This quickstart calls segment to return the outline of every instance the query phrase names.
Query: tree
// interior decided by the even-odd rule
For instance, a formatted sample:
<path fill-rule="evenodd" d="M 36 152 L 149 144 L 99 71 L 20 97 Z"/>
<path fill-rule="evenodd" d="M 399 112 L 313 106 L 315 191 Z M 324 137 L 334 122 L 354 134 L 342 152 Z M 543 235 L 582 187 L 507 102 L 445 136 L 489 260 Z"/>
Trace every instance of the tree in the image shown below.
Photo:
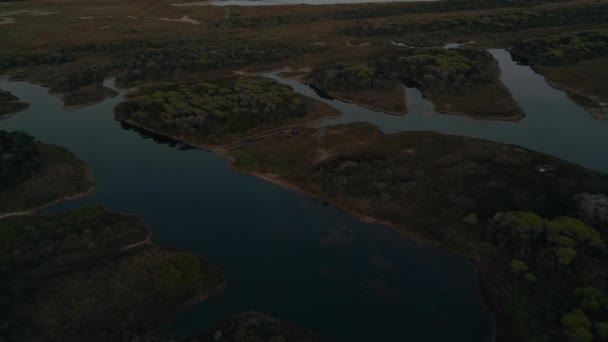
<path fill-rule="evenodd" d="M 529 268 L 527 264 L 524 262 L 518 259 L 514 259 L 510 264 L 511 269 L 513 273 L 518 274 L 526 273 L 527 272 Z"/>
<path fill-rule="evenodd" d="M 568 336 L 571 341 L 576 342 L 590 342 L 593 340 L 593 336 L 589 330 L 592 325 L 592 323 L 581 309 L 577 308 L 561 316 L 561 322 L 564 329 L 564 333 Z"/>

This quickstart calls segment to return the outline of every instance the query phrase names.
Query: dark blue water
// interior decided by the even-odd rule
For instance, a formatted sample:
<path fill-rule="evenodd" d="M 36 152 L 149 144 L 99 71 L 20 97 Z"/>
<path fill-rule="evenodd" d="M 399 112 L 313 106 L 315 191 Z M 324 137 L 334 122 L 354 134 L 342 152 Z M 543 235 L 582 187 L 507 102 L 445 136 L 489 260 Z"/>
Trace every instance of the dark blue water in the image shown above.
<path fill-rule="evenodd" d="M 47 89 L 27 83 L 0 81 L 0 88 L 9 90 L 31 105 L 27 110 L 0 123 L 0 129 L 26 131 L 41 140 L 68 148 L 92 167 L 98 188 L 92 195 L 45 210 L 55 212 L 94 203 L 142 217 L 151 227 L 154 241 L 163 245 L 181 248 L 206 256 L 219 266 L 229 279 L 224 293 L 179 315 L 170 329 L 177 334 L 191 334 L 207 329 L 231 313 L 254 309 L 295 321 L 334 341 L 420 341 L 486 341 L 491 338 L 493 327 L 491 316 L 484 307 L 479 291 L 475 271 L 468 261 L 435 248 L 414 243 L 387 227 L 364 223 L 332 207 L 325 206 L 307 197 L 247 175 L 235 173 L 225 158 L 211 152 L 178 149 L 125 129 L 113 119 L 112 110 L 122 96 L 80 110 L 64 111 L 58 98 L 48 95 Z M 608 172 L 608 162 L 601 151 L 608 142 L 608 125 L 595 121 L 560 92 L 552 89 L 528 68 L 515 65 L 504 51 L 494 50 L 503 72 L 503 80 L 529 116 L 517 123 L 481 121 L 435 113 L 418 92 L 409 91 L 410 114 L 400 117 L 378 113 L 337 101 L 326 101 L 345 113 L 341 119 L 325 121 L 322 125 L 359 121 L 373 122 L 386 132 L 413 130 L 432 130 L 518 144 Z M 310 89 L 294 81 L 279 79 L 307 95 L 316 96 Z"/>

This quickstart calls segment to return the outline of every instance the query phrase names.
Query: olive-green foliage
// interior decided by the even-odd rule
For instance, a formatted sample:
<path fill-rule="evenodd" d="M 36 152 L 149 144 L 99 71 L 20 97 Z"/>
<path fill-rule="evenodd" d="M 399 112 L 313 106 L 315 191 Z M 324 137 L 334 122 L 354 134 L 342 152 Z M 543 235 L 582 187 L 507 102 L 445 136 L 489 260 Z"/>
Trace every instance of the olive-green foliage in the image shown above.
<path fill-rule="evenodd" d="M 581 309 L 575 309 L 567 313 L 562 316 L 561 321 L 565 333 L 569 338 L 570 341 L 577 342 L 589 342 L 593 341 L 593 336 L 589 330 L 590 330 L 592 323 Z"/>
<path fill-rule="evenodd" d="M 382 88 L 392 85 L 394 80 L 400 80 L 418 85 L 425 90 L 437 94 L 452 91 L 460 91 L 467 86 L 472 84 L 486 81 L 488 76 L 481 72 L 495 61 L 488 52 L 478 49 L 458 49 L 420 48 L 404 50 L 400 55 L 388 55 L 376 60 L 370 61 L 365 64 L 345 65 L 340 64 L 314 70 L 310 76 L 314 85 L 325 91 L 338 90 L 351 90 L 367 88 Z"/>
<path fill-rule="evenodd" d="M 30 175 L 38 169 L 39 165 L 37 143 L 32 136 L 22 132 L 9 132 L 0 130 L 0 187 L 4 187 L 10 184 L 19 182 Z"/>
<path fill-rule="evenodd" d="M 608 5 L 596 5 L 594 6 L 563 8 L 544 10 L 531 10 L 488 16 L 466 17 L 442 19 L 416 23 L 404 23 L 384 22 L 371 24 L 365 23 L 360 23 L 345 30 L 347 34 L 359 36 L 386 36 L 420 32 L 425 33 L 436 31 L 444 31 L 451 33 L 469 34 L 495 32 L 509 32 L 533 28 L 591 23 L 602 23 L 608 21 Z"/>
<path fill-rule="evenodd" d="M 548 341 L 560 340 L 581 341 L 592 341 L 593 337 L 591 320 L 603 319 L 608 313 L 608 297 L 604 294 L 606 277 L 607 248 L 599 232 L 576 219 L 569 217 L 559 217 L 549 220 L 530 212 L 510 212 L 497 214 L 488 224 L 483 224 L 480 233 L 481 239 L 497 246 L 505 257 L 511 259 L 508 267 L 498 271 L 498 282 L 502 292 L 508 314 L 515 318 L 524 335 L 531 340 Z"/>
<path fill-rule="evenodd" d="M 272 63 L 291 57 L 309 53 L 317 53 L 325 48 L 317 46 L 299 46 L 280 43 L 252 43 L 240 40 L 231 40 L 218 36 L 204 37 L 206 38 L 148 41 L 120 41 L 91 43 L 62 48 L 51 52 L 39 54 L 11 55 L 0 56 L 0 71 L 23 67 L 44 66 L 48 77 L 44 79 L 44 83 L 49 84 L 54 91 L 62 91 L 74 90 L 90 84 L 100 84 L 105 77 L 116 76 L 119 83 L 130 84 L 139 81 L 162 80 L 176 73 L 189 73 L 238 67 L 249 65 Z M 105 56 L 110 62 L 97 65 L 89 65 L 83 68 L 72 69 L 55 74 L 53 66 L 75 61 L 92 56 L 98 57 Z"/>
<path fill-rule="evenodd" d="M 132 121 L 146 128 L 179 136 L 191 141 L 214 143 L 224 140 L 228 135 L 243 133 L 261 126 L 279 122 L 289 118 L 302 116 L 306 114 L 302 100 L 290 87 L 279 84 L 273 80 L 261 77 L 251 77 L 235 80 L 231 79 L 209 83 L 202 83 L 190 86 L 183 86 L 175 90 L 161 91 L 131 99 L 118 105 L 116 111 L 118 118 Z"/>
<path fill-rule="evenodd" d="M 479 221 L 479 216 L 475 213 L 469 213 L 464 219 L 463 217 L 463 222 L 468 225 L 476 225 Z"/>
<path fill-rule="evenodd" d="M 596 30 L 594 31 L 583 31 L 521 41 L 515 44 L 511 51 L 512 55 L 519 61 L 532 64 L 547 65 L 553 66 L 558 65 L 567 65 L 575 63 L 581 60 L 594 58 L 608 55 L 608 30 Z"/>
<path fill-rule="evenodd" d="M 518 274 L 521 273 L 526 273 L 528 269 L 528 267 L 526 263 L 520 260 L 516 259 L 512 261 L 510 265 L 513 272 Z"/>

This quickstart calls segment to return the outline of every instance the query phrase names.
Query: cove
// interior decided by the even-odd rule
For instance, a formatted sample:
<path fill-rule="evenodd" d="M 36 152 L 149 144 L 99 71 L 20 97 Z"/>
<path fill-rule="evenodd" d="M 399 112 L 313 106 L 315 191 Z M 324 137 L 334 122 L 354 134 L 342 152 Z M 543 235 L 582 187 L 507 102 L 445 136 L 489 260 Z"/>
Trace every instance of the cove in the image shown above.
<path fill-rule="evenodd" d="M 225 273 L 229 283 L 224 293 L 178 315 L 170 330 L 179 335 L 193 334 L 212 327 L 231 313 L 255 309 L 305 325 L 330 341 L 448 340 L 489 341 L 493 333 L 492 316 L 485 308 L 480 294 L 475 270 L 467 260 L 434 247 L 420 245 L 384 226 L 364 223 L 337 209 L 254 177 L 234 172 L 226 159 L 215 153 L 191 149 L 185 150 L 126 129 L 113 119 L 113 107 L 123 99 L 122 95 L 93 106 L 71 111 L 63 110 L 61 102 L 44 88 L 24 82 L 0 81 L 0 88 L 10 91 L 32 105 L 28 109 L 0 123 L 0 129 L 25 131 L 45 142 L 65 146 L 91 166 L 97 185 L 96 192 L 86 197 L 51 207 L 43 212 L 56 212 L 89 204 L 101 204 L 113 210 L 139 215 L 150 226 L 154 241 L 165 246 L 184 249 L 207 257 Z M 403 131 L 430 130 L 516 144 L 554 155 L 602 171 L 608 170 L 608 162 L 597 149 L 606 144 L 608 127 L 571 102 L 562 92 L 553 89 L 527 67 L 516 65 L 504 50 L 492 50 L 503 72 L 502 79 L 526 112 L 526 118 L 518 122 L 478 121 L 463 117 L 435 113 L 418 91 L 408 90 L 410 113 L 402 117 L 373 112 L 348 103 L 320 99 L 343 111 L 343 118 L 321 122 L 322 126 L 358 121 L 372 122 L 388 133 Z M 312 89 L 299 82 L 268 74 L 308 96 L 319 98 Z"/>

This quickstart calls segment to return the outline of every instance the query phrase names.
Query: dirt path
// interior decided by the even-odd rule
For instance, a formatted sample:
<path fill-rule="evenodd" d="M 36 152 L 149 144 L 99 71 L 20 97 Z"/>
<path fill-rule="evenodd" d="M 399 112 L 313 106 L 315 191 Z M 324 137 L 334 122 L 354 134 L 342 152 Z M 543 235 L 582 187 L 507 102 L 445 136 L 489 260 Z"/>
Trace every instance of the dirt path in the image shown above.
<path fill-rule="evenodd" d="M 144 240 L 127 245 L 122 248 L 122 251 L 126 251 L 140 246 L 150 244 L 151 242 L 151 237 L 149 234 L 148 237 Z"/>

